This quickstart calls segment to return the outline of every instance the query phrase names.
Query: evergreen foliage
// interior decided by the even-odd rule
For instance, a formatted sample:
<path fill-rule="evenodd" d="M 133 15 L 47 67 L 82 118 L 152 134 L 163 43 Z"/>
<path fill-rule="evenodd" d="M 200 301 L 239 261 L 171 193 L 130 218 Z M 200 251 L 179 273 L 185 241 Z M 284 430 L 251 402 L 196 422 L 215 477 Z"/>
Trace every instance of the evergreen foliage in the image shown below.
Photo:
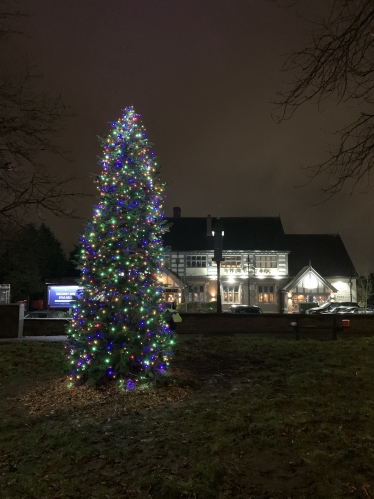
<path fill-rule="evenodd" d="M 45 291 L 45 282 L 56 280 L 65 276 L 67 263 L 61 244 L 47 226 L 43 223 L 38 227 L 32 223 L 20 228 L 13 227 L 8 229 L 8 240 L 2 240 L 0 252 L 0 281 L 11 285 L 12 301 L 41 298 Z"/>
<path fill-rule="evenodd" d="M 159 171 L 143 126 L 133 108 L 129 106 L 118 121 L 112 124 L 112 131 L 103 143 L 102 173 L 97 177 L 99 202 L 81 240 L 82 244 L 79 264 L 81 269 L 80 284 L 82 291 L 76 302 L 74 318 L 68 329 L 69 344 L 67 357 L 70 367 L 70 379 L 72 383 L 85 382 L 97 386 L 115 379 L 129 388 L 167 369 L 170 354 L 169 349 L 172 342 L 171 332 L 162 318 L 162 290 L 160 285 L 161 267 L 163 259 L 162 236 L 165 230 L 162 208 L 164 185 L 160 182 Z"/>
<path fill-rule="evenodd" d="M 78 267 L 78 257 L 80 248 L 76 245 L 74 245 L 74 249 L 70 251 L 67 263 L 66 274 L 67 277 L 72 278 L 79 278 L 81 274 L 81 273 Z"/>

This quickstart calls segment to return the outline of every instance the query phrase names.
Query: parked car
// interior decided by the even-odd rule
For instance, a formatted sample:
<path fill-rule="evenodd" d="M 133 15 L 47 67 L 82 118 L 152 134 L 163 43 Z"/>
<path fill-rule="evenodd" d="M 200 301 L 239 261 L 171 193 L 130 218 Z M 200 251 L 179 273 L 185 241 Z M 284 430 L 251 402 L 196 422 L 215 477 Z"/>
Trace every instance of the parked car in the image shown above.
<path fill-rule="evenodd" d="M 229 308 L 231 313 L 242 314 L 259 314 L 263 313 L 260 307 L 253 305 L 233 305 Z"/>
<path fill-rule="evenodd" d="M 32 311 L 28 312 L 25 314 L 25 318 L 31 319 L 38 318 L 48 318 L 49 316 L 47 311 L 38 310 L 36 311 Z"/>
<path fill-rule="evenodd" d="M 319 314 L 330 313 L 334 313 L 333 310 L 339 307 L 359 307 L 357 302 L 327 302 L 318 307 L 315 307 L 310 309 L 305 312 L 307 314 Z"/>
<path fill-rule="evenodd" d="M 359 308 L 358 310 L 353 313 L 362 314 L 372 314 L 374 313 L 374 309 L 372 308 Z"/>
<path fill-rule="evenodd" d="M 38 310 L 34 311 L 31 311 L 26 314 L 24 318 L 30 319 L 51 318 L 56 318 L 61 319 L 70 317 L 68 312 L 64 311 L 48 310 Z"/>
<path fill-rule="evenodd" d="M 332 313 L 345 314 L 372 314 L 374 313 L 374 309 L 370 308 L 356 307 L 346 307 L 342 306 L 344 307 L 338 307 L 334 309 L 333 309 Z"/>
<path fill-rule="evenodd" d="M 360 309 L 360 307 L 356 307 L 354 306 L 352 307 L 340 306 L 333 309 L 331 313 L 340 314 L 350 314 L 359 313 Z"/>

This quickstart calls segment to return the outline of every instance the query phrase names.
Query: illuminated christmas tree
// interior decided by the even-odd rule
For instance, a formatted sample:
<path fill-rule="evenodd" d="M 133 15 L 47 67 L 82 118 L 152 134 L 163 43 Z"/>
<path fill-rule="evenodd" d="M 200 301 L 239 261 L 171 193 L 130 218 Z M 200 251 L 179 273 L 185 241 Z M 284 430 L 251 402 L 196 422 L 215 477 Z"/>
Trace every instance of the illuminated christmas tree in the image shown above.
<path fill-rule="evenodd" d="M 160 180 L 158 167 L 139 115 L 129 106 L 118 121 L 112 124 L 112 130 L 104 144 L 101 175 L 97 179 L 99 194 L 99 203 L 94 209 L 93 219 L 87 225 L 82 241 L 80 260 L 82 292 L 76 301 L 74 317 L 68 328 L 69 343 L 67 357 L 70 368 L 70 379 L 72 383 L 85 382 L 95 386 L 114 380 L 129 388 L 166 370 L 169 362 L 172 334 L 162 317 L 160 277 L 163 258 L 162 238 L 165 228 L 162 208 L 164 186 Z"/>

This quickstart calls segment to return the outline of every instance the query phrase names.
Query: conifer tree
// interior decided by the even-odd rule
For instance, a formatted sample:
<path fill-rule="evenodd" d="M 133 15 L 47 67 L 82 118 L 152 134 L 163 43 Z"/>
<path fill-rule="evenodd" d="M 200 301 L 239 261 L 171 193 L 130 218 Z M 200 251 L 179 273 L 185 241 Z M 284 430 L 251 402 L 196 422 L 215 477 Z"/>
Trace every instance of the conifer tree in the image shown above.
<path fill-rule="evenodd" d="M 99 202 L 81 240 L 80 268 L 81 272 L 80 284 L 82 291 L 76 301 L 74 317 L 68 328 L 69 343 L 67 357 L 70 368 L 71 383 L 84 382 L 97 386 L 115 379 L 128 388 L 166 370 L 169 362 L 172 334 L 162 318 L 162 290 L 160 284 L 161 268 L 163 259 L 162 236 L 165 230 L 162 207 L 164 185 L 160 182 L 159 169 L 139 116 L 132 107 L 128 107 L 118 121 L 112 124 L 112 131 L 104 142 L 101 175 L 97 177 Z"/>
<path fill-rule="evenodd" d="M 67 265 L 67 261 L 60 242 L 49 228 L 43 222 L 39 227 L 34 224 L 28 224 L 22 227 L 10 225 L 7 228 L 7 238 L 2 237 L 0 243 L 0 282 L 5 282 L 11 284 L 11 301 L 40 299 L 44 294 L 46 282 L 52 282 L 65 276 Z M 25 259 L 25 248 L 28 252 Z"/>

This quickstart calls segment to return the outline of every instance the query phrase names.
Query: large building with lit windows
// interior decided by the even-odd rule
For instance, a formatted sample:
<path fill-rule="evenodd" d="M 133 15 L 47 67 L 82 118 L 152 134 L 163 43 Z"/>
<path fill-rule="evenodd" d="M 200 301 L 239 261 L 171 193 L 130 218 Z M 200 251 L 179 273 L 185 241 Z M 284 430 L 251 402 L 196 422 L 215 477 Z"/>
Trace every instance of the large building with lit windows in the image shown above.
<path fill-rule="evenodd" d="M 305 302 L 322 303 L 329 300 L 342 301 L 356 301 L 356 282 L 354 278 L 354 267 L 339 235 L 285 235 L 280 217 L 223 217 L 218 220 L 223 226 L 223 258 L 220 275 L 222 307 L 225 312 L 234 304 L 248 304 L 260 306 L 264 313 L 290 313 L 299 311 L 299 304 Z M 166 219 L 170 224 L 170 230 L 164 236 L 165 258 L 164 266 L 166 271 L 173 277 L 174 288 L 168 290 L 167 299 L 171 301 L 206 302 L 216 301 L 217 291 L 217 266 L 214 260 L 214 225 L 218 219 L 211 217 L 182 217 L 180 208 L 174 208 L 173 217 Z"/>

